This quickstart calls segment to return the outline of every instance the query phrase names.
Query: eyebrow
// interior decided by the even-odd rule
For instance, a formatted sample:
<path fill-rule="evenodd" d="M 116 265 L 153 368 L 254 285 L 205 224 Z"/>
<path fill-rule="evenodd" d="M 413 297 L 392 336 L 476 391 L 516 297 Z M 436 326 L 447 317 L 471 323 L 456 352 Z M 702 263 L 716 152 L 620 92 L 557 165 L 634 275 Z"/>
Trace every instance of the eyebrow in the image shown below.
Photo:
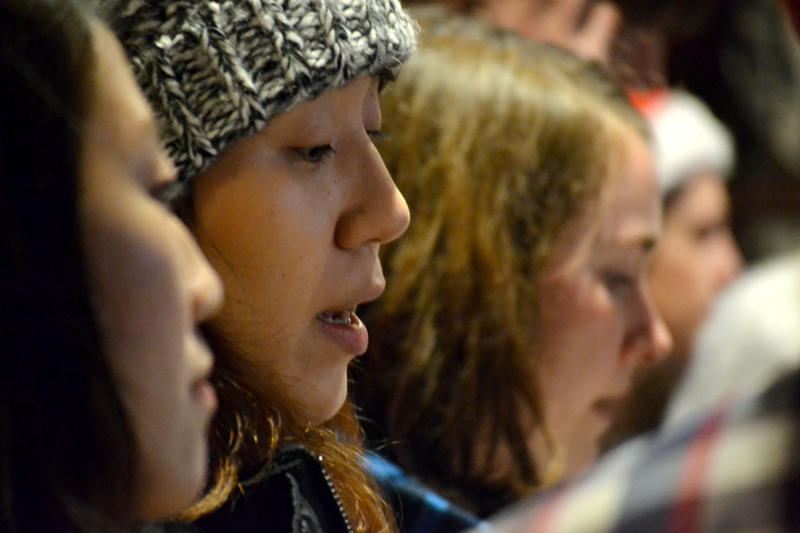
<path fill-rule="evenodd" d="M 377 73 L 376 76 L 378 79 L 378 93 L 380 94 L 389 83 L 396 81 L 398 74 L 398 68 L 393 69 L 387 66 Z"/>
<path fill-rule="evenodd" d="M 658 242 L 658 236 L 649 236 L 640 240 L 639 243 L 642 250 L 645 254 L 651 253 L 655 248 Z"/>
<path fill-rule="evenodd" d="M 659 236 L 654 234 L 648 234 L 640 236 L 634 236 L 631 238 L 621 237 L 623 238 L 606 241 L 606 243 L 613 243 L 621 248 L 627 249 L 645 255 L 651 254 L 655 248 L 659 240 Z"/>

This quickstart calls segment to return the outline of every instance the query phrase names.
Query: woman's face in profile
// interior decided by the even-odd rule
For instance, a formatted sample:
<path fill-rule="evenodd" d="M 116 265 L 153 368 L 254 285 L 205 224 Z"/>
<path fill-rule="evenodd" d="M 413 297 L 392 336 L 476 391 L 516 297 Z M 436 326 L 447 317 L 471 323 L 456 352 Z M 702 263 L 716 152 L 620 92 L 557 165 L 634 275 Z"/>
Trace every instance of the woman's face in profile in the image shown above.
<path fill-rule="evenodd" d="M 647 282 L 647 269 L 661 226 L 660 200 L 653 162 L 647 144 L 636 134 L 624 135 L 623 163 L 619 175 L 607 181 L 599 209 L 584 214 L 582 220 L 557 243 L 540 280 L 538 333 L 540 357 L 535 362 L 535 377 L 542 397 L 547 422 L 559 444 L 565 447 L 568 474 L 579 470 L 594 459 L 599 438 L 608 428 L 620 403 L 628 393 L 634 373 L 640 367 L 663 358 L 670 347 L 669 333 L 652 303 Z"/>
<path fill-rule="evenodd" d="M 383 291 L 384 279 L 378 253 L 381 244 L 397 238 L 408 226 L 409 212 L 371 139 L 382 127 L 377 77 L 361 77 L 273 118 L 264 129 L 232 146 L 197 180 L 194 198 L 194 228 L 202 247 L 225 282 L 227 295 L 223 311 L 211 321 L 211 327 L 230 349 L 225 366 L 234 368 L 240 381 L 267 401 L 274 386 L 313 424 L 322 423 L 335 415 L 347 397 L 347 371 L 350 361 L 367 350 L 367 329 L 357 316 L 358 306 L 377 298 Z"/>
<path fill-rule="evenodd" d="M 82 142 L 80 214 L 91 295 L 105 352 L 136 440 L 139 462 L 135 467 L 136 499 L 133 507 L 138 519 L 163 519 L 172 516 L 193 502 L 204 486 L 207 466 L 206 428 L 216 407 L 216 396 L 208 381 L 213 359 L 196 327 L 221 304 L 222 291 L 219 279 L 202 256 L 183 224 L 155 197 L 174 180 L 174 170 L 162 150 L 151 113 L 130 72 L 119 45 L 109 31 L 97 22 L 92 27 L 95 55 L 87 91 L 88 104 Z"/>
<path fill-rule="evenodd" d="M 674 355 L 679 358 L 681 366 L 685 364 L 693 349 L 695 338 L 720 292 L 739 275 L 742 265 L 742 260 L 730 228 L 729 198 L 722 175 L 712 172 L 702 172 L 686 181 L 665 214 L 663 236 L 654 256 L 649 275 L 655 303 L 674 337 Z"/>

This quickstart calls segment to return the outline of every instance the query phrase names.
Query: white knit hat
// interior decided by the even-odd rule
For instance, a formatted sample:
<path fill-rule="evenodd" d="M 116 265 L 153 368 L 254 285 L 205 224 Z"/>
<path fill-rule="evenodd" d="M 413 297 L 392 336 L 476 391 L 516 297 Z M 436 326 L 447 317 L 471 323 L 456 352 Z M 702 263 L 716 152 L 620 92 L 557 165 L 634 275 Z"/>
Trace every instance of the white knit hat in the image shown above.
<path fill-rule="evenodd" d="M 397 0 L 107 0 L 113 26 L 129 56 L 138 80 L 162 124 L 165 144 L 178 169 L 181 181 L 189 180 L 212 164 L 231 143 L 262 129 L 271 118 L 361 76 L 393 73 L 411 54 L 415 46 L 415 25 L 402 9 Z"/>
<path fill-rule="evenodd" d="M 653 134 L 653 147 L 658 177 L 662 196 L 667 194 L 681 185 L 688 179 L 700 172 L 714 171 L 727 179 L 733 168 L 735 157 L 732 136 L 724 125 L 715 117 L 704 103 L 689 93 L 678 89 L 667 91 L 659 91 L 642 98 L 634 99 L 635 105 L 644 115 L 650 124 Z"/>

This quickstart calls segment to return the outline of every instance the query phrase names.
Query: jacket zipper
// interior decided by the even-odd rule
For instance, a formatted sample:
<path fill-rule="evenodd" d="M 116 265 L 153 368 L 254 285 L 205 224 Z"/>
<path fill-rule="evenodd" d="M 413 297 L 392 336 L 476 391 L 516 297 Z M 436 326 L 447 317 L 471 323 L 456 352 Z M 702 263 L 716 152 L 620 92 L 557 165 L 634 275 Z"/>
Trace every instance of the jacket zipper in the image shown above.
<path fill-rule="evenodd" d="M 354 533 L 354 529 L 348 516 L 345 510 L 338 492 L 334 485 L 329 473 L 325 466 L 323 457 L 312 454 L 310 450 L 302 446 L 293 446 L 294 449 L 300 450 L 318 464 L 323 477 L 332 496 L 342 519 L 346 527 L 347 533 Z M 244 485 L 249 485 L 256 484 L 266 477 L 275 474 L 274 465 L 270 465 L 260 473 L 247 481 Z"/>
<path fill-rule="evenodd" d="M 321 456 L 316 456 L 314 457 L 318 462 L 324 478 L 333 497 L 342 518 L 345 524 L 348 533 L 355 533 L 350 520 L 346 513 L 338 492 L 332 481 L 329 473 L 324 463 L 324 458 Z M 306 450 L 311 455 L 312 455 L 310 451 Z"/>

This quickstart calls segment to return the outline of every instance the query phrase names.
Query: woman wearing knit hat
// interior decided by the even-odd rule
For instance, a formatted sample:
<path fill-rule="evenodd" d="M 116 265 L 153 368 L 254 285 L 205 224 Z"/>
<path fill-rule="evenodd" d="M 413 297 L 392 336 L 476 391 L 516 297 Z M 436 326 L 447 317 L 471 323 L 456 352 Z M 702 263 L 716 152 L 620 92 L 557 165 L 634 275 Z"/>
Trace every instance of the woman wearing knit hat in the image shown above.
<path fill-rule="evenodd" d="M 649 277 L 655 303 L 673 337 L 673 352 L 660 364 L 643 371 L 607 439 L 609 445 L 657 427 L 663 419 L 668 402 L 695 348 L 696 338 L 715 301 L 725 287 L 735 279 L 741 270 L 742 260 L 729 226 L 729 199 L 725 184 L 734 164 L 733 139 L 725 127 L 698 98 L 682 90 L 660 91 L 632 95 L 653 129 L 653 144 L 664 212 L 664 226 L 662 238 L 654 255 Z"/>
<path fill-rule="evenodd" d="M 218 356 L 215 377 L 221 407 L 212 429 L 212 476 L 208 496 L 189 512 L 190 517 L 205 515 L 196 525 L 206 531 L 388 531 L 394 528 L 384 505 L 363 471 L 358 424 L 347 402 L 347 365 L 367 348 L 367 331 L 357 314 L 358 306 L 380 297 L 385 284 L 378 255 L 379 246 L 398 237 L 407 228 L 409 212 L 372 142 L 382 128 L 378 92 L 414 49 L 415 28 L 396 0 L 110 0 L 117 31 L 140 83 L 159 117 L 168 149 L 187 193 L 178 200 L 202 247 L 226 284 L 226 303 L 207 331 Z"/>
<path fill-rule="evenodd" d="M 377 445 L 407 470 L 476 514 L 487 516 L 519 498 L 578 471 L 594 458 L 599 435 L 605 430 L 636 369 L 659 359 L 669 346 L 668 334 L 652 305 L 645 281 L 647 263 L 660 230 L 660 210 L 655 170 L 648 146 L 645 124 L 620 91 L 599 70 L 567 53 L 431 6 L 412 13 L 423 26 L 421 47 L 383 98 L 385 127 L 390 139 L 380 149 L 414 215 L 408 235 L 384 249 L 388 292 L 371 306 L 365 319 L 374 332 L 362 379 L 358 379 L 360 404 L 385 432 Z"/>

